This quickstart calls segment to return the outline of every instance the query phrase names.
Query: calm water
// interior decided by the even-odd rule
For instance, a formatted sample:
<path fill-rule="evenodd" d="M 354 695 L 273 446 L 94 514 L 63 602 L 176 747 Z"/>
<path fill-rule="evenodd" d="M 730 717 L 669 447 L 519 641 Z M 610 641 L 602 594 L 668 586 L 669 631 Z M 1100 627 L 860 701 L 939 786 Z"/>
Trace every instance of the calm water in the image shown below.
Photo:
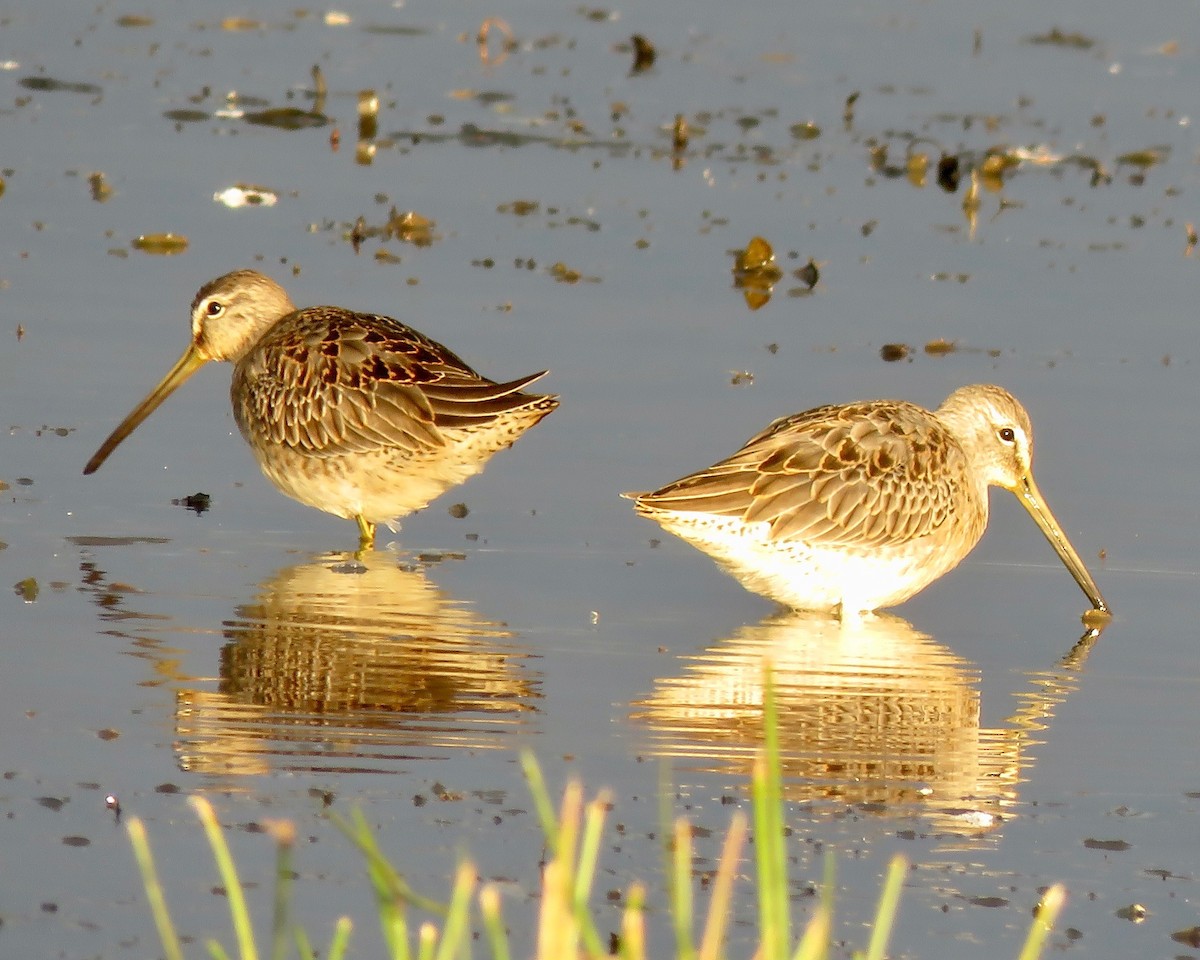
<path fill-rule="evenodd" d="M 0 365 L 8 430 L 0 460 L 0 584 L 11 584 L 0 630 L 0 952 L 7 956 L 155 956 L 158 949 L 122 829 L 103 805 L 109 791 L 147 822 L 181 931 L 222 934 L 225 908 L 185 795 L 203 792 L 215 801 L 249 880 L 269 884 L 270 842 L 253 825 L 282 817 L 299 825 L 297 899 L 318 942 L 340 912 L 356 917 L 359 957 L 379 947 L 360 864 L 326 816 L 359 805 L 416 887 L 439 896 L 464 850 L 486 877 L 506 878 L 508 920 L 524 945 L 542 849 L 515 754 L 531 746 L 557 790 L 569 773 L 614 794 L 600 890 L 647 878 L 660 905 L 658 793 L 665 763 L 678 808 L 708 830 L 697 869 L 710 867 L 733 806 L 745 806 L 765 659 L 778 667 L 798 921 L 807 916 L 825 847 L 840 851 L 839 937 L 858 947 L 888 858 L 899 850 L 912 860 L 894 952 L 927 958 L 1015 957 L 1040 887 L 1063 880 L 1071 899 L 1056 939 L 1098 957 L 1179 955 L 1170 933 L 1194 925 L 1200 773 L 1195 742 L 1197 336 L 1193 303 L 1200 257 L 1188 255 L 1185 224 L 1200 221 L 1194 106 L 1200 58 L 1190 9 L 1115 5 L 830 4 L 801 12 L 791 6 L 659 3 L 645 11 L 523 3 L 475 12 L 350 1 L 342 24 L 290 3 L 257 6 L 258 27 L 221 23 L 236 10 L 205 3 L 154 11 L 145 25 L 114 5 L 26 4 L 0 11 Z M 956 385 L 1000 381 L 1024 401 L 1037 424 L 1039 483 L 1117 613 L 1095 645 L 1078 645 L 1083 598 L 1012 498 L 998 495 L 988 536 L 963 566 L 889 617 L 844 632 L 813 618 L 784 616 L 632 512 L 618 492 L 657 485 L 725 455 L 777 415 L 830 401 L 895 395 L 935 406 Z M 87 456 L 184 348 L 190 297 L 207 278 L 250 264 L 284 281 L 295 300 L 390 312 L 452 346 L 490 377 L 509 378 L 547 367 L 563 407 L 472 482 L 411 519 L 386 550 L 356 564 L 353 526 L 287 501 L 260 476 L 229 415 L 228 368 L 205 371 L 153 416 L 94 478 L 79 475 Z M 933 170 L 943 151 L 979 165 L 991 147 L 1030 151 L 1000 184 L 982 184 L 974 223 Z M 732 281 L 733 255 L 757 234 L 772 243 L 784 276 L 754 312 Z M 355 251 L 351 225 L 382 226 L 392 206 L 435 220 L 431 245 L 369 235 Z M 312 108 L 312 65 L 327 77 L 326 124 L 296 130 L 247 122 L 245 113 Z M 486 14 L 503 14 L 519 43 L 502 63 L 481 64 L 473 38 Z M 357 150 L 356 92 L 369 87 L 382 99 L 376 136 Z M 186 252 L 160 257 L 132 247 L 140 233 L 186 234 Z M 633 76 L 626 41 L 638 31 L 659 45 L 655 68 Z M 240 183 L 271 191 L 275 204 L 233 208 L 213 197 Z M 670 129 L 677 113 L 693 128 L 689 147 L 673 158 Z M 213 498 L 202 516 L 171 502 L 199 490 Z M 812 291 L 791 273 L 812 258 L 822 275 Z M 1134 902 L 1150 911 L 1141 925 L 1115 915 Z M 929 173 L 905 175 L 911 154 L 929 155 Z M 907 360 L 884 363 L 882 346 L 909 345 Z"/>

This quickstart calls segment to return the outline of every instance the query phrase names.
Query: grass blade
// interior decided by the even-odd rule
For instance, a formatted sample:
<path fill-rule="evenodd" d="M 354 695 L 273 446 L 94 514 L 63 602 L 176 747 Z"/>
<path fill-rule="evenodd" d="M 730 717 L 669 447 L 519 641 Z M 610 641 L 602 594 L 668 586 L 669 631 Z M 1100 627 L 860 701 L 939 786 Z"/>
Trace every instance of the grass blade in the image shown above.
<path fill-rule="evenodd" d="M 479 899 L 481 913 L 483 917 L 485 932 L 488 938 L 492 960 L 511 960 L 511 953 L 501 911 L 499 889 L 493 884 L 488 884 L 481 891 Z"/>
<path fill-rule="evenodd" d="M 126 827 L 130 840 L 162 947 L 167 960 L 183 960 L 182 948 L 169 913 L 153 859 L 144 825 L 140 818 L 131 818 Z"/>
<path fill-rule="evenodd" d="M 441 941 L 435 960 L 452 960 L 455 954 L 460 952 L 465 955 L 470 933 L 469 912 L 477 877 L 476 870 L 470 862 L 463 862 L 457 871 L 454 889 L 442 933 Z"/>
<path fill-rule="evenodd" d="M 294 849 L 295 831 L 293 824 L 283 821 L 271 821 L 266 824 L 268 830 L 275 839 L 277 844 L 275 894 L 272 921 L 272 945 L 271 954 L 272 960 L 284 960 L 287 944 L 287 928 L 292 878 L 293 874 L 291 857 Z"/>
<path fill-rule="evenodd" d="M 197 813 L 208 839 L 218 871 L 225 889 L 230 911 L 232 924 L 242 960 L 257 960 L 257 950 L 243 889 L 237 874 L 236 867 L 211 803 L 201 796 L 190 796 L 189 801 Z"/>
<path fill-rule="evenodd" d="M 337 921 L 327 954 L 328 960 L 344 960 L 353 926 L 352 922 L 349 917 L 342 916 Z"/>
<path fill-rule="evenodd" d="M 686 818 L 681 817 L 674 823 L 672 868 L 669 874 L 671 910 L 675 930 L 676 946 L 675 955 L 678 960 L 695 960 L 696 952 L 692 939 L 693 923 L 693 908 L 691 868 L 692 858 L 691 827 Z"/>
<path fill-rule="evenodd" d="M 1055 884 L 1046 891 L 1038 908 L 1018 960 L 1036 960 L 1041 954 L 1044 944 L 1065 904 L 1066 898 L 1066 891 L 1062 884 Z"/>
<path fill-rule="evenodd" d="M 626 906 L 622 916 L 620 956 L 623 960 L 646 960 L 645 914 L 646 896 L 646 889 L 642 883 L 634 883 L 629 889 L 626 899 Z"/>
<path fill-rule="evenodd" d="M 542 771 L 531 751 L 525 750 L 520 751 L 520 761 L 548 847 L 553 855 L 557 857 L 560 830 Z"/>
<path fill-rule="evenodd" d="M 725 931 L 731 911 L 733 883 L 748 829 L 747 819 L 741 811 L 736 811 L 733 816 L 724 842 L 712 888 L 706 921 L 700 947 L 698 960 L 716 960 L 720 957 L 725 935 Z"/>
<path fill-rule="evenodd" d="M 890 862 L 882 891 L 866 955 L 867 960 L 884 960 L 887 943 L 893 927 L 904 877 L 907 870 L 907 860 L 901 855 L 895 855 Z"/>

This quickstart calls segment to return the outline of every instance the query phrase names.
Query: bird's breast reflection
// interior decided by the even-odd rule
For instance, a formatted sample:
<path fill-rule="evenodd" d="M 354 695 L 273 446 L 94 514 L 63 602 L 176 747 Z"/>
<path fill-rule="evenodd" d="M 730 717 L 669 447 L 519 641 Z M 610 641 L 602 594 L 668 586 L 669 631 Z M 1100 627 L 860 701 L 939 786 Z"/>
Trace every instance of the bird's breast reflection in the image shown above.
<path fill-rule="evenodd" d="M 762 748 L 764 678 L 768 667 L 773 678 L 785 795 L 791 800 L 854 806 L 883 815 L 928 817 L 935 832 L 961 838 L 985 836 L 1016 800 L 1031 726 L 1015 716 L 1008 728 L 982 728 L 979 669 L 899 617 L 880 615 L 849 623 L 818 613 L 788 611 L 743 628 L 700 653 L 682 658 L 680 675 L 660 678 L 650 694 L 632 704 L 632 720 L 644 726 L 652 753 L 676 759 L 675 776 L 683 779 L 690 772 L 748 777 L 752 761 Z M 1018 698 L 1025 706 L 1045 688 L 1039 679 L 1032 693 Z M 1061 684 L 1055 691 L 1054 703 L 1066 692 Z M 1053 704 L 1041 703 L 1044 717 Z"/>
<path fill-rule="evenodd" d="M 225 774 L 261 774 L 274 769 L 394 772 L 398 761 L 446 754 L 452 750 L 494 748 L 508 743 L 509 735 L 524 728 L 540 697 L 541 674 L 529 663 L 531 656 L 502 625 L 483 619 L 466 604 L 449 598 L 427 578 L 421 566 L 398 563 L 396 557 L 374 552 L 364 559 L 339 554 L 283 570 L 262 584 L 254 600 L 237 608 L 236 617 L 225 622 L 217 689 L 183 688 L 177 693 L 176 744 L 180 765 L 189 771 Z"/>

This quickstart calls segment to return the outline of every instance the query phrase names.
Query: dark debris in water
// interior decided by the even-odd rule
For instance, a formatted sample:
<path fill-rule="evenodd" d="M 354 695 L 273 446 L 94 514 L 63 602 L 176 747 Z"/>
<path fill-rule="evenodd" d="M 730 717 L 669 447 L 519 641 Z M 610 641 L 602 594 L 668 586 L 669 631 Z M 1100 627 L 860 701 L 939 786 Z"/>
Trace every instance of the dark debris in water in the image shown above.
<path fill-rule="evenodd" d="M 1122 852 L 1131 848 L 1131 844 L 1126 841 L 1118 839 L 1111 839 L 1105 840 L 1092 838 L 1088 838 L 1083 841 L 1084 847 L 1088 849 L 1105 851 L 1110 852 Z"/>
<path fill-rule="evenodd" d="M 65 81 L 49 77 L 25 77 L 18 81 L 19 86 L 35 91 L 66 92 L 96 95 L 102 93 L 102 88 L 92 83 Z"/>
<path fill-rule="evenodd" d="M 429 28 L 405 24 L 386 24 L 374 23 L 365 25 L 362 29 L 364 33 L 373 35 L 388 36 L 418 37 L 427 35 L 431 32 Z"/>
<path fill-rule="evenodd" d="M 357 254 L 365 241 L 372 238 L 380 238 L 383 242 L 389 239 L 412 244 L 419 247 L 429 247 L 442 236 L 435 232 L 436 222 L 412 210 L 400 212 L 393 205 L 389 212 L 387 221 L 377 227 L 370 224 L 360 215 L 345 236 Z M 399 258 L 395 258 L 394 262 L 400 262 Z"/>
<path fill-rule="evenodd" d="M 329 120 L 324 114 L 293 107 L 281 107 L 246 113 L 242 118 L 249 124 L 291 131 L 321 127 L 328 124 Z"/>
<path fill-rule="evenodd" d="M 197 492 L 177 499 L 173 499 L 171 503 L 176 506 L 181 506 L 196 513 L 198 516 L 203 514 L 209 510 L 211 506 L 211 495 L 201 492 Z"/>
<path fill-rule="evenodd" d="M 142 544 L 164 544 L 170 542 L 169 538 L 161 537 L 127 536 L 74 535 L 64 538 L 74 545 L 83 547 L 104 546 L 126 546 Z"/>
<path fill-rule="evenodd" d="M 1067 32 L 1056 26 L 1044 34 L 1034 35 L 1027 37 L 1027 43 L 1038 45 L 1048 45 L 1072 49 L 1085 50 L 1091 49 L 1096 43 L 1094 39 L 1078 32 Z"/>

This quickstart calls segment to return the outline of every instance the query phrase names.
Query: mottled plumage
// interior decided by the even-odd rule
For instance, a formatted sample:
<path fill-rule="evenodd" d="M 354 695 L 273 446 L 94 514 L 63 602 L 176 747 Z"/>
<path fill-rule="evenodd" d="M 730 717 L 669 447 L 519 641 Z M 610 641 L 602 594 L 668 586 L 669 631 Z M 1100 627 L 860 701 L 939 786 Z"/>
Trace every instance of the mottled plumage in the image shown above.
<path fill-rule="evenodd" d="M 91 473 L 172 392 L 210 359 L 234 362 L 231 397 L 236 422 L 264 472 L 283 493 L 326 512 L 358 521 L 363 546 L 373 542 L 376 522 L 390 525 L 481 469 L 491 454 L 508 446 L 558 405 L 557 397 L 520 392 L 545 372 L 500 385 L 480 376 L 450 350 L 394 318 L 326 306 L 297 309 L 280 285 L 256 271 L 240 270 L 211 281 L 198 291 L 191 307 L 192 342 L 173 369 L 124 420 L 90 460 L 84 472 Z"/>
<path fill-rule="evenodd" d="M 710 555 L 749 588 L 795 608 L 856 613 L 899 604 L 957 565 L 981 538 L 988 522 L 988 486 L 996 485 L 1012 491 L 1029 512 L 1097 610 L 1108 609 L 1093 580 L 1042 499 L 1032 477 L 1032 428 L 1028 415 L 1016 399 L 1000 387 L 976 385 L 956 390 L 935 413 L 903 401 L 884 400 L 826 406 L 778 419 L 729 458 L 651 493 L 629 494 L 638 511 Z"/>

